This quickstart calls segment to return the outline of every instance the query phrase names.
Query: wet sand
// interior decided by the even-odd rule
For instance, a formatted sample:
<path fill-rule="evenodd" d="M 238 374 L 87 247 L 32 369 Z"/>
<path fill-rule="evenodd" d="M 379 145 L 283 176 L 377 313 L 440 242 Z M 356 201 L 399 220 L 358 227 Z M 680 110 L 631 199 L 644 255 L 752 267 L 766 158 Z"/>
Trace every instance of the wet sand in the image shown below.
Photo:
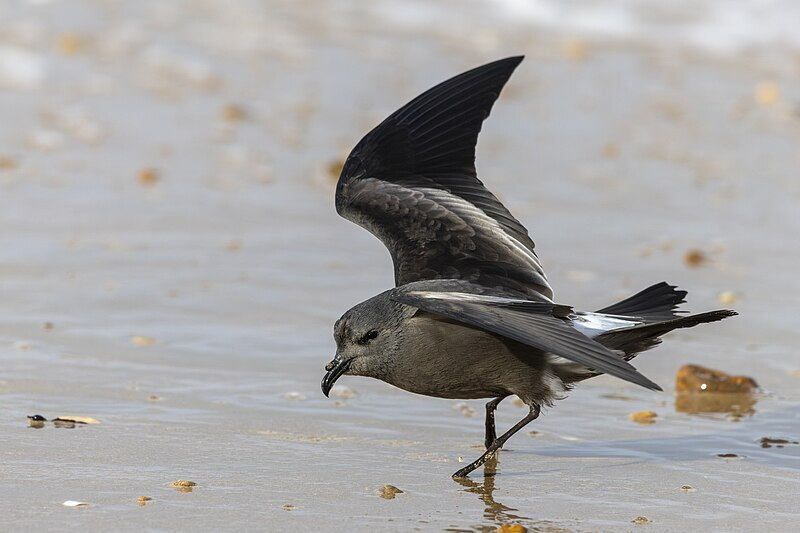
<path fill-rule="evenodd" d="M 1 530 L 274 530 L 493 531 L 502 523 L 520 523 L 535 531 L 678 530 L 787 530 L 800 518 L 800 445 L 761 447 L 762 437 L 800 441 L 800 355 L 797 351 L 798 277 L 800 94 L 796 66 L 756 54 L 722 57 L 650 43 L 576 38 L 487 17 L 478 3 L 454 12 L 452 28 L 398 18 L 387 3 L 361 13 L 354 4 L 310 2 L 294 8 L 245 3 L 128 4 L 8 2 L 0 8 L 2 84 L 0 96 L 0 336 Z M 481 454 L 483 405 L 418 397 L 360 377 L 339 380 L 358 394 L 326 400 L 318 389 L 324 365 L 333 356 L 332 323 L 347 308 L 392 284 L 390 258 L 378 241 L 334 213 L 332 169 L 367 129 L 420 91 L 466 68 L 516 52 L 527 55 L 483 130 L 478 152 L 478 174 L 530 230 L 559 302 L 593 310 L 663 279 L 689 291 L 688 310 L 735 307 L 739 318 L 670 335 L 663 346 L 636 359 L 636 366 L 666 390 L 656 394 L 604 376 L 583 384 L 508 444 L 488 477 L 478 471 L 462 485 L 449 479 L 460 463 Z M 763 389 L 751 415 L 734 422 L 724 415 L 691 415 L 675 411 L 674 373 L 687 362 L 753 377 Z M 29 428 L 25 415 L 93 417 L 102 423 L 72 428 Z M 525 411 L 507 400 L 498 411 L 498 428 L 511 426 Z M 633 424 L 628 414 L 655 410 L 655 424 Z M 377 494 L 388 483 L 405 491 L 388 501 Z M 176 479 L 197 482 L 191 493 L 174 490 Z M 685 261 L 691 249 L 706 258 L 694 267 Z M 87 507 L 64 508 L 66 500 L 89 502 Z"/>

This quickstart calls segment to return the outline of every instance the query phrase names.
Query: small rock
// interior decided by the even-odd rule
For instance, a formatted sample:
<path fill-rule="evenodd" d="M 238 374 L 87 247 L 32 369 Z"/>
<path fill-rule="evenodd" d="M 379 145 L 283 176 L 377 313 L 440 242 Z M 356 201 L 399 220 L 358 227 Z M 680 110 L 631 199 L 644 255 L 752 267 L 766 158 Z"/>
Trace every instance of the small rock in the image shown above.
<path fill-rule="evenodd" d="M 775 82 L 769 81 L 764 81 L 757 84 L 754 94 L 757 103 L 764 106 L 770 106 L 776 103 L 780 98 L 780 91 L 779 87 Z"/>
<path fill-rule="evenodd" d="M 632 413 L 628 416 L 630 420 L 636 423 L 648 425 L 656 423 L 657 413 L 652 411 L 643 411 L 641 412 Z"/>
<path fill-rule="evenodd" d="M 283 510 L 287 511 L 291 511 L 297 508 L 295 507 L 297 506 L 290 504 L 284 504 L 282 507 Z"/>
<path fill-rule="evenodd" d="M 17 166 L 17 161 L 10 157 L 4 156 L 0 156 L 0 170 L 14 170 Z"/>
<path fill-rule="evenodd" d="M 141 496 L 137 498 L 137 501 L 141 507 L 145 505 L 149 502 L 152 501 L 152 498 L 148 496 Z"/>
<path fill-rule="evenodd" d="M 391 499 L 395 499 L 396 495 L 404 493 L 404 491 L 392 485 L 387 484 L 379 490 L 379 496 L 384 499 L 390 500 Z"/>
<path fill-rule="evenodd" d="M 158 182 L 160 178 L 159 173 L 156 169 L 152 168 L 145 168 L 140 170 L 137 174 L 137 180 L 140 185 L 147 186 L 153 186 Z"/>
<path fill-rule="evenodd" d="M 684 485 L 680 487 L 680 490 L 684 492 L 696 492 L 697 489 L 696 489 L 689 485 Z"/>
<path fill-rule="evenodd" d="M 98 424 L 102 423 L 98 420 L 90 417 L 76 416 L 60 416 L 54 419 L 54 423 L 57 420 L 65 421 L 69 421 L 74 422 L 78 424 Z"/>
<path fill-rule="evenodd" d="M 651 520 L 644 516 L 636 516 L 631 522 L 637 525 L 644 525 L 652 523 Z"/>
<path fill-rule="evenodd" d="M 736 458 L 740 457 L 740 456 L 734 453 L 720 453 L 716 455 L 718 456 L 716 457 L 725 458 Z"/>
<path fill-rule="evenodd" d="M 145 336 L 140 336 L 138 335 L 131 338 L 131 343 L 137 346 L 152 346 L 158 342 L 156 338 Z"/>
<path fill-rule="evenodd" d="M 724 291 L 719 294 L 719 300 L 721 304 L 726 305 L 733 305 L 737 300 L 737 296 L 735 292 L 729 291 Z"/>
<path fill-rule="evenodd" d="M 180 492 L 192 492 L 197 485 L 195 482 L 186 480 L 178 480 L 171 483 L 171 486 L 176 490 Z"/>
<path fill-rule="evenodd" d="M 696 268 L 701 266 L 707 262 L 708 258 L 706 254 L 702 251 L 698 249 L 689 249 L 684 255 L 684 263 L 688 266 L 692 268 Z"/>
<path fill-rule="evenodd" d="M 780 438 L 762 437 L 759 442 L 762 448 L 771 448 L 773 445 L 777 448 L 782 448 L 787 445 L 796 445 L 800 444 L 800 442 L 796 441 L 791 441 L 784 438 Z"/>
<path fill-rule="evenodd" d="M 220 111 L 220 118 L 227 122 L 238 122 L 243 120 L 246 118 L 247 114 L 243 107 L 235 104 L 229 104 L 222 107 Z"/>
<path fill-rule="evenodd" d="M 524 526 L 520 524 L 501 524 L 497 530 L 497 533 L 527 533 L 528 529 Z"/>
<path fill-rule="evenodd" d="M 36 414 L 38 415 L 28 415 L 27 417 L 29 421 L 29 425 L 30 427 L 39 429 L 44 427 L 46 420 L 44 416 Z"/>

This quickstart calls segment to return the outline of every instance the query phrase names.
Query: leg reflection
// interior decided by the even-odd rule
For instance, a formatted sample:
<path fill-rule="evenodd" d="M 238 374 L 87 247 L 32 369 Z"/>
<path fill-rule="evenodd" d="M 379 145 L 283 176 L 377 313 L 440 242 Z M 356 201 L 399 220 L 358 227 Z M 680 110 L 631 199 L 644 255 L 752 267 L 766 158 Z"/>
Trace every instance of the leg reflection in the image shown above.
<path fill-rule="evenodd" d="M 484 518 L 493 522 L 504 523 L 514 520 L 527 520 L 528 518 L 513 513 L 518 511 L 494 500 L 495 480 L 495 475 L 497 470 L 498 460 L 497 454 L 487 458 L 484 468 L 484 477 L 482 483 L 478 483 L 467 477 L 454 478 L 458 483 L 464 487 L 466 492 L 477 494 L 485 505 L 484 514 Z"/>

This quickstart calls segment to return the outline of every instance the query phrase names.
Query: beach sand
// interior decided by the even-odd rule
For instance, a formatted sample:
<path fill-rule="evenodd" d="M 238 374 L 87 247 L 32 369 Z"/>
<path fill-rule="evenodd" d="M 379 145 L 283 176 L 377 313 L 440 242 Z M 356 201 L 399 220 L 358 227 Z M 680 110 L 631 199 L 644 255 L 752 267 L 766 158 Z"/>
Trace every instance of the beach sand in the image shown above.
<path fill-rule="evenodd" d="M 800 520 L 800 427 L 800 356 L 798 352 L 800 193 L 800 88 L 796 52 L 784 50 L 719 53 L 656 40 L 564 32 L 497 15 L 485 3 L 408 4 L 343 2 L 8 2 L 0 6 L 0 430 L 0 530 L 337 531 L 494 531 L 500 524 L 519 523 L 534 531 L 789 530 Z M 368 379 L 343 377 L 329 400 L 318 386 L 333 352 L 332 323 L 350 306 L 392 285 L 391 259 L 376 238 L 336 215 L 332 198 L 341 160 L 360 137 L 389 113 L 438 81 L 490 60 L 518 53 L 527 54 L 482 130 L 478 153 L 478 174 L 529 229 L 559 302 L 594 310 L 664 279 L 689 291 L 687 310 L 735 308 L 740 317 L 669 335 L 664 345 L 635 359 L 635 366 L 665 389 L 657 394 L 605 376 L 585 382 L 508 443 L 488 477 L 481 469 L 459 485 L 449 475 L 482 452 L 483 404 L 418 397 Z M 688 414 L 675 409 L 674 374 L 687 362 L 753 377 L 762 389 L 746 416 Z M 28 428 L 27 415 L 92 417 L 101 423 L 69 428 Z M 498 428 L 510 427 L 526 410 L 506 400 L 498 411 Z M 636 424 L 629 414 L 654 410 L 655 424 Z M 404 491 L 391 500 L 378 495 L 387 483 Z M 762 437 L 789 441 L 762 448 Z M 177 479 L 195 482 L 191 489 L 171 486 Z"/>

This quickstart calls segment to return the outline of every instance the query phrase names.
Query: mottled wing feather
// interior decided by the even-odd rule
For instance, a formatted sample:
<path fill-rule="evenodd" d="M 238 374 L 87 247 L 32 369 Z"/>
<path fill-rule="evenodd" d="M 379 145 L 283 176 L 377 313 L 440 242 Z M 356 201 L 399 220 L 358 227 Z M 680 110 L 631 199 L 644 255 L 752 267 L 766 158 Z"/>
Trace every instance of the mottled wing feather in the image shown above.
<path fill-rule="evenodd" d="M 568 307 L 545 302 L 533 302 L 497 297 L 463 293 L 411 290 L 399 288 L 391 295 L 393 300 L 479 328 L 509 338 L 551 354 L 579 363 L 589 369 L 614 376 L 649 389 L 661 390 L 659 386 L 637 371 L 634 367 L 612 351 L 573 328 L 563 317 L 568 313 Z"/>
<path fill-rule="evenodd" d="M 426 279 L 461 279 L 491 286 L 505 286 L 519 292 L 551 298 L 552 293 L 527 231 L 477 177 L 474 164 L 476 142 L 483 121 L 488 115 L 503 86 L 522 58 L 514 57 L 488 64 L 455 77 L 422 94 L 391 115 L 361 140 L 348 157 L 337 185 L 336 206 L 338 213 L 373 233 L 387 246 L 394 260 L 396 285 Z"/>

